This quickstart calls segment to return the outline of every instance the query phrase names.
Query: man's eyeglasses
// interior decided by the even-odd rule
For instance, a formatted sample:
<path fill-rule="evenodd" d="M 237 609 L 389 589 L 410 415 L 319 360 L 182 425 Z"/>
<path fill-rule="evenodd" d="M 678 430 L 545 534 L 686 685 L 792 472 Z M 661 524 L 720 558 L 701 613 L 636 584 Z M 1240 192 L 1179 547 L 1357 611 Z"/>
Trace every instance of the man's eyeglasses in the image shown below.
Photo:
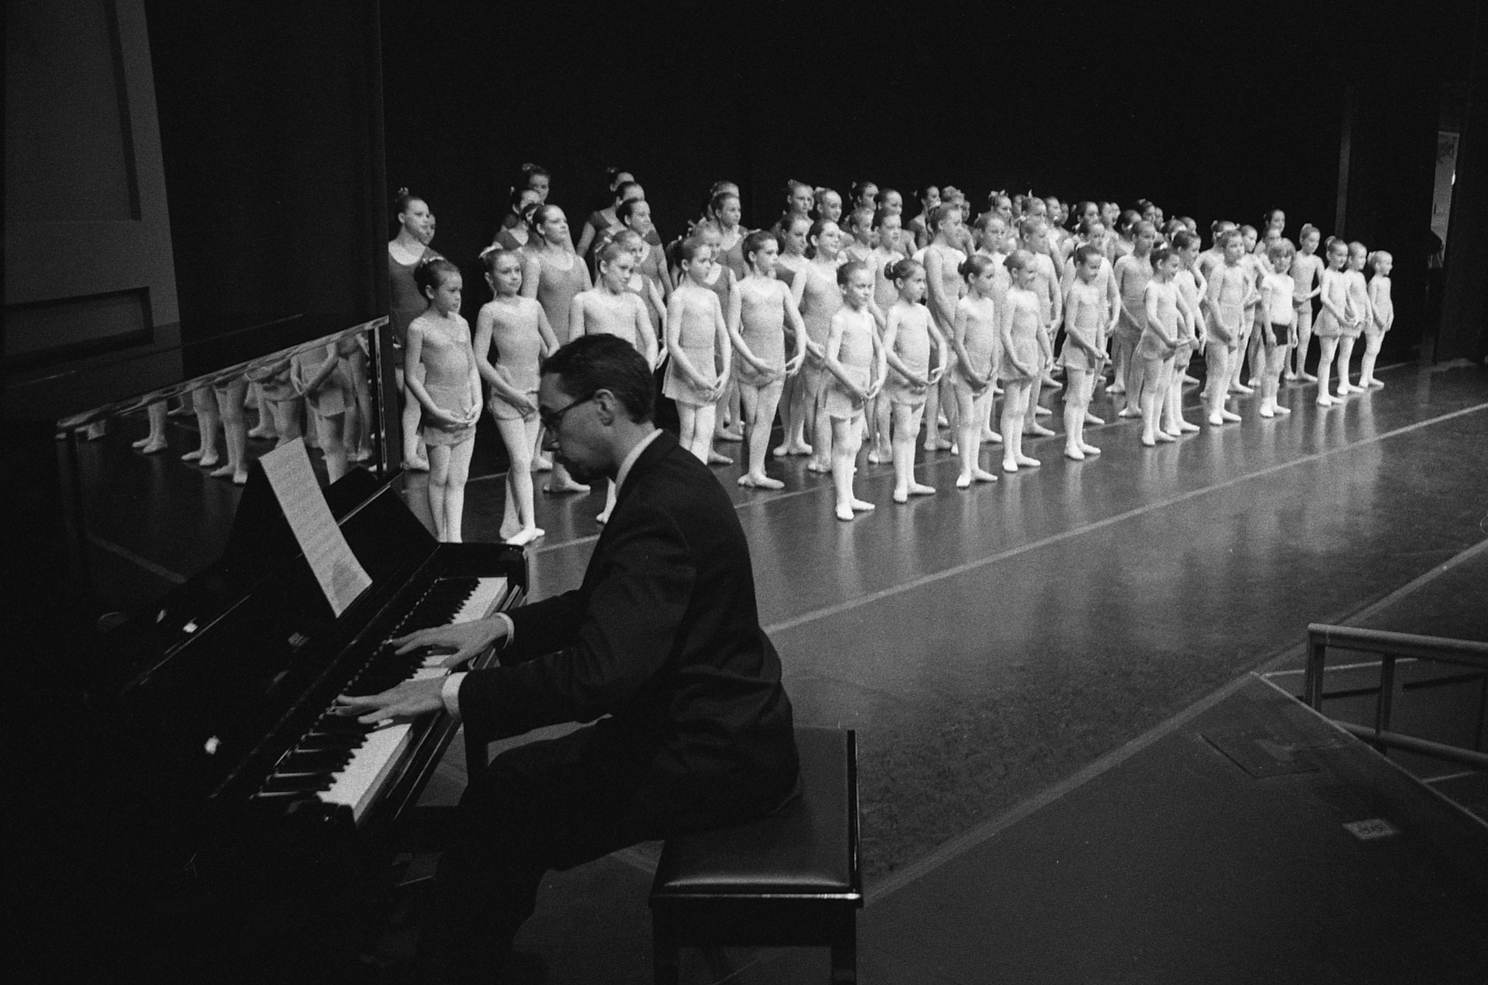
<path fill-rule="evenodd" d="M 549 411 L 539 408 L 538 414 L 541 424 L 551 433 L 557 430 L 565 414 L 575 407 L 592 399 L 595 394 L 591 393 L 575 400 L 556 411 Z"/>

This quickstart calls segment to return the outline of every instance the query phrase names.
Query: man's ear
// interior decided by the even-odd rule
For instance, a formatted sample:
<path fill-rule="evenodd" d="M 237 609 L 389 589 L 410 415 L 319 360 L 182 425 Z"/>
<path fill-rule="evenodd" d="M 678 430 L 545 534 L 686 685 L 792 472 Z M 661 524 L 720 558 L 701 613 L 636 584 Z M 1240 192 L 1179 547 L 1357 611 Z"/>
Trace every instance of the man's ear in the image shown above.
<path fill-rule="evenodd" d="M 596 412 L 601 423 L 606 426 L 613 424 L 616 419 L 621 408 L 618 400 L 611 390 L 602 388 L 596 391 L 592 398 L 596 405 Z"/>

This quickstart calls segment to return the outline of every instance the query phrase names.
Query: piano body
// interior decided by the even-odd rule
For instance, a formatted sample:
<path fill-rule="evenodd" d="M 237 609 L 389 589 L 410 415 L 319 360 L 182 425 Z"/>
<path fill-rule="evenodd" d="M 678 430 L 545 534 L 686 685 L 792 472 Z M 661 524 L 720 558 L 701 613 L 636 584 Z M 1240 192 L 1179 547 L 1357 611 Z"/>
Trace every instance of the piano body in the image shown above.
<path fill-rule="evenodd" d="M 254 464 L 223 558 L 107 637 L 90 700 L 110 744 L 111 761 L 127 761 L 139 802 L 130 823 L 166 849 L 151 904 L 162 906 L 160 919 L 182 925 L 160 931 L 159 948 L 166 972 L 226 976 L 226 980 L 322 980 L 353 948 L 369 909 L 386 892 L 392 854 L 414 835 L 417 798 L 458 730 L 458 722 L 443 713 L 413 722 L 369 727 L 327 712 L 340 693 L 372 693 L 411 677 L 443 674 L 436 653 L 395 657 L 386 640 L 418 628 L 475 618 L 520 603 L 528 582 L 524 552 L 502 544 L 438 544 L 405 505 L 397 488 L 356 469 L 325 491 L 331 511 L 373 584 L 337 619 L 293 538 L 262 468 Z"/>

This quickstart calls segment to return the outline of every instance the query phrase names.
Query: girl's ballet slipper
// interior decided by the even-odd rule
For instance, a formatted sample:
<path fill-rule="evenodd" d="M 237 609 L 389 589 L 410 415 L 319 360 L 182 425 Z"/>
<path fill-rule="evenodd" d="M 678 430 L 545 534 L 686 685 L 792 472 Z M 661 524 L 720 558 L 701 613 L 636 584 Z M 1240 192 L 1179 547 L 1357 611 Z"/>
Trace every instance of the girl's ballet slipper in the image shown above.
<path fill-rule="evenodd" d="M 1041 462 L 1028 456 L 1020 455 L 1017 459 L 1017 464 L 1021 467 L 1037 468 L 1041 466 Z"/>
<path fill-rule="evenodd" d="M 1024 434 L 1028 436 L 1041 437 L 1049 437 L 1054 436 L 1056 432 L 1046 427 L 1033 423 L 1025 428 Z"/>
<path fill-rule="evenodd" d="M 1155 434 L 1155 438 L 1158 443 L 1174 443 L 1178 439 L 1164 431 L 1157 431 Z"/>
<path fill-rule="evenodd" d="M 1284 416 L 1292 413 L 1291 409 L 1278 403 L 1273 409 L 1278 416 Z"/>
<path fill-rule="evenodd" d="M 1086 456 L 1099 456 L 1101 453 L 1101 449 L 1087 443 L 1082 443 L 1080 446 L 1081 451 L 1083 451 Z"/>
<path fill-rule="evenodd" d="M 1003 440 L 1001 434 L 997 432 L 988 430 L 983 432 L 981 439 L 984 443 L 1001 444 Z"/>
<path fill-rule="evenodd" d="M 1106 424 L 1105 420 L 1092 413 L 1087 411 L 1084 416 L 1084 424 L 1092 426 L 1100 426 Z"/>
<path fill-rule="evenodd" d="M 545 532 L 542 528 L 530 527 L 521 530 L 511 537 L 505 539 L 504 543 L 514 546 L 524 546 L 540 537 L 544 536 Z"/>
<path fill-rule="evenodd" d="M 209 475 L 215 478 L 226 478 L 235 475 L 234 467 L 230 463 L 221 466 L 211 471 Z"/>
<path fill-rule="evenodd" d="M 1002 465 L 1002 468 L 1005 473 L 1012 474 L 1018 472 L 1018 465 L 1013 461 L 1009 461 L 1005 460 Z"/>
<path fill-rule="evenodd" d="M 201 468 L 211 468 L 217 465 L 220 460 L 220 456 L 214 455 L 208 456 L 204 455 L 199 458 L 198 463 Z"/>
<path fill-rule="evenodd" d="M 1178 421 L 1178 431 L 1181 433 L 1198 433 L 1200 430 L 1199 426 L 1185 420 Z"/>
<path fill-rule="evenodd" d="M 1067 458 L 1077 461 L 1083 461 L 1086 457 L 1082 449 L 1075 447 L 1067 447 L 1064 453 Z"/>
<path fill-rule="evenodd" d="M 1045 407 L 1041 405 L 1035 405 L 1035 416 L 1042 417 L 1047 416 L 1051 416 L 1053 412 L 1050 408 Z"/>
<path fill-rule="evenodd" d="M 998 477 L 990 472 L 976 467 L 971 475 L 974 481 L 983 483 L 996 482 Z"/>
<path fill-rule="evenodd" d="M 1220 414 L 1225 421 L 1233 423 L 1239 423 L 1242 419 L 1240 415 L 1236 413 L 1221 409 Z"/>
<path fill-rule="evenodd" d="M 733 464 L 733 459 L 720 454 L 715 451 L 710 451 L 708 458 L 708 465 L 728 465 Z"/>
<path fill-rule="evenodd" d="M 1156 438 L 1145 434 L 1141 436 L 1140 443 L 1145 447 L 1155 447 L 1156 443 Z"/>
<path fill-rule="evenodd" d="M 167 443 L 164 438 L 156 440 L 148 441 L 138 449 L 143 454 L 149 455 L 158 453 L 167 447 Z"/>
<path fill-rule="evenodd" d="M 536 456 L 533 461 L 531 471 L 536 472 L 542 472 L 551 471 L 553 467 L 552 459 L 544 456 Z"/>
<path fill-rule="evenodd" d="M 843 504 L 837 506 L 835 512 L 836 518 L 840 521 L 848 522 L 854 519 L 855 515 L 851 505 Z"/>
<path fill-rule="evenodd" d="M 876 504 L 855 498 L 851 502 L 851 509 L 855 512 L 870 512 L 876 509 Z"/>
<path fill-rule="evenodd" d="M 551 481 L 544 484 L 543 488 L 544 492 L 551 494 L 586 493 L 590 492 L 590 486 L 571 481 L 561 484 Z"/>
<path fill-rule="evenodd" d="M 203 457 L 203 451 L 199 449 L 185 453 L 181 457 L 181 461 L 186 462 L 199 462 Z"/>

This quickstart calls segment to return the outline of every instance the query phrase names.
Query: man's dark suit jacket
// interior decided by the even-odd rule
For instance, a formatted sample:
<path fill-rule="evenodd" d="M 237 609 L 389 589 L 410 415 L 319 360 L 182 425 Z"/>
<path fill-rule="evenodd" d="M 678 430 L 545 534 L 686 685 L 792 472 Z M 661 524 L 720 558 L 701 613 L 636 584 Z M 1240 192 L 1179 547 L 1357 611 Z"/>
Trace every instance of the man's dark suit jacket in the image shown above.
<path fill-rule="evenodd" d="M 780 659 L 759 623 L 749 549 L 734 508 L 714 475 L 664 431 L 637 458 L 618 493 L 618 501 L 596 545 L 580 588 L 512 611 L 513 642 L 500 653 L 500 666 L 470 673 L 458 693 L 462 717 L 475 735 L 511 735 L 554 723 L 600 719 L 596 740 L 631 744 L 644 758 L 640 795 L 682 826 L 718 824 L 721 811 L 767 812 L 791 794 L 797 773 L 791 706 L 780 682 Z"/>

